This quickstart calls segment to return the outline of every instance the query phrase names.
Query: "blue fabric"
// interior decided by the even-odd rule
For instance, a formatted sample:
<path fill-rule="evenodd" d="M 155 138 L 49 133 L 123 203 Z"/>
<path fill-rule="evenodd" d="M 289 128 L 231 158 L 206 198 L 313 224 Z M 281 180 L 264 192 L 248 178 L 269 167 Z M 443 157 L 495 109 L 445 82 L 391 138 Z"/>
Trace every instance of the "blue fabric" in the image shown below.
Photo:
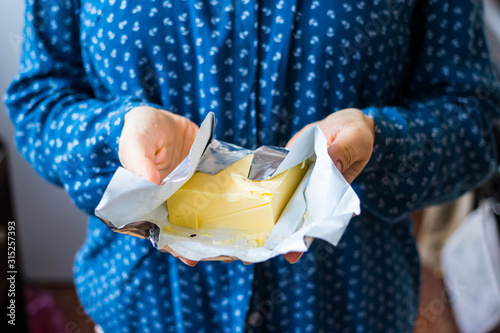
<path fill-rule="evenodd" d="M 481 183 L 495 168 L 496 155 L 490 127 L 500 105 L 482 30 L 479 1 L 389 1 L 209 0 L 28 0 L 20 74 L 10 87 L 5 100 L 16 128 L 16 142 L 21 153 L 46 180 L 64 187 L 79 208 L 91 215 L 118 165 L 118 142 L 125 112 L 138 105 L 153 105 L 184 115 L 199 124 L 209 111 L 214 111 L 218 120 L 216 138 L 251 148 L 264 144 L 284 145 L 297 130 L 342 108 L 357 107 L 375 120 L 376 138 L 372 159 L 353 185 L 362 202 L 362 214 L 352 221 L 337 248 L 318 240 L 297 264 L 291 266 L 281 257 L 259 264 L 246 266 L 241 263 L 202 262 L 192 269 L 171 256 L 153 249 L 148 241 L 113 233 L 94 217 L 90 218 L 86 241 L 77 255 L 74 270 L 76 287 L 86 312 L 107 332 L 343 332 L 411 332 L 418 311 L 419 262 L 408 216 L 413 210 L 454 198 Z"/>

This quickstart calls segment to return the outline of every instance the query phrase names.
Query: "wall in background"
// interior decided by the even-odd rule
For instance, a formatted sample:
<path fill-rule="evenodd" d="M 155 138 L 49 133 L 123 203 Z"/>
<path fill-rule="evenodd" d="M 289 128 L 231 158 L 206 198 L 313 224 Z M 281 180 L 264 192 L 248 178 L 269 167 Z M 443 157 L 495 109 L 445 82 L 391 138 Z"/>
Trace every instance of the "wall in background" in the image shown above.
<path fill-rule="evenodd" d="M 39 177 L 15 149 L 13 142 L 14 129 L 7 115 L 5 105 L 0 102 L 0 136 L 7 145 L 14 205 L 14 212 L 16 217 L 18 238 L 17 247 L 21 254 L 24 277 L 31 281 L 55 282 L 72 280 L 72 265 L 75 252 L 83 242 L 87 223 L 85 215 L 75 208 L 64 191 L 48 183 Z M 21 47 L 24 10 L 24 1 L 0 1 L 0 96 L 4 94 L 10 82 L 17 72 Z"/>
<path fill-rule="evenodd" d="M 484 0 L 484 17 L 486 28 L 485 27 L 486 34 L 489 44 L 491 57 L 493 61 L 496 65 L 498 71 L 500 74 L 500 0 Z"/>

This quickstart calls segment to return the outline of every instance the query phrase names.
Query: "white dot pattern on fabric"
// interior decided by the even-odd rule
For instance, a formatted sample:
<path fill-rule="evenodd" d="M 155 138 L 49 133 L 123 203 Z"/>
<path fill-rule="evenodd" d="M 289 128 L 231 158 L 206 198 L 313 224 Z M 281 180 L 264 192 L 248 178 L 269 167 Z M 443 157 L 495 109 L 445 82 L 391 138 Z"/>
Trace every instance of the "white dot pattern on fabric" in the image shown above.
<path fill-rule="evenodd" d="M 419 263 L 408 217 L 410 211 L 455 197 L 483 181 L 495 166 L 490 124 L 499 107 L 476 1 L 430 0 L 425 3 L 399 0 L 382 1 L 214 0 L 207 1 L 169 0 L 27 0 L 26 23 L 20 72 L 5 96 L 20 152 L 46 180 L 65 188 L 78 208 L 92 215 L 114 171 L 120 165 L 117 153 L 123 117 L 132 108 L 143 104 L 166 109 L 188 117 L 198 124 L 212 110 L 218 119 L 216 137 L 251 149 L 263 144 L 284 145 L 297 130 L 338 110 L 356 106 L 376 121 L 376 140 L 372 159 L 353 185 L 362 202 L 362 215 L 353 219 L 337 248 L 318 240 L 296 265 L 291 266 L 281 257 L 248 267 L 240 263 L 203 262 L 191 269 L 169 255 L 156 251 L 147 241 L 113 233 L 95 217 L 91 217 L 86 242 L 77 254 L 74 269 L 76 286 L 84 308 L 105 332 L 411 332 L 417 313 Z"/>

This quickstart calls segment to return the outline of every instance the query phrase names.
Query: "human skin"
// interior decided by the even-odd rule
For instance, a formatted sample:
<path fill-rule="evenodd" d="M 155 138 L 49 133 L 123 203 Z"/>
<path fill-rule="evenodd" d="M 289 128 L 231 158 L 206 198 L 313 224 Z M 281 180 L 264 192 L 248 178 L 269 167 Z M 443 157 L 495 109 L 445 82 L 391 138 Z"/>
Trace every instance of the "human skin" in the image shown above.
<path fill-rule="evenodd" d="M 119 144 L 119 158 L 123 167 L 152 182 L 158 184 L 187 156 L 198 131 L 198 126 L 186 118 L 167 111 L 147 106 L 132 108 L 125 116 Z"/>
<path fill-rule="evenodd" d="M 337 111 L 320 121 L 312 123 L 304 127 L 291 138 L 285 147 L 290 148 L 293 143 L 304 130 L 313 125 L 317 125 L 323 132 L 327 140 L 327 147 L 329 155 L 346 180 L 350 183 L 359 175 L 368 162 L 372 154 L 375 137 L 375 128 L 373 119 L 363 114 L 361 110 L 353 108 Z M 297 262 L 302 255 L 302 252 L 292 252 L 285 254 L 285 259 L 291 263 Z"/>
<path fill-rule="evenodd" d="M 152 182 L 158 184 L 187 156 L 197 134 L 198 126 L 186 118 L 164 110 L 146 106 L 142 106 L 133 109 L 126 114 L 119 144 L 119 158 L 123 167 Z M 338 111 L 319 121 L 306 126 L 293 136 L 287 144 L 287 148 L 291 147 L 293 143 L 304 130 L 313 125 L 317 125 L 326 135 L 328 152 L 333 161 L 346 180 L 350 183 L 357 177 L 369 161 L 373 148 L 375 136 L 374 120 L 365 115 L 358 109 L 351 108 Z M 294 264 L 303 253 L 298 252 L 291 252 L 284 255 L 287 261 Z M 181 257 L 177 253 L 169 251 L 187 265 L 194 266 L 197 262 Z"/>

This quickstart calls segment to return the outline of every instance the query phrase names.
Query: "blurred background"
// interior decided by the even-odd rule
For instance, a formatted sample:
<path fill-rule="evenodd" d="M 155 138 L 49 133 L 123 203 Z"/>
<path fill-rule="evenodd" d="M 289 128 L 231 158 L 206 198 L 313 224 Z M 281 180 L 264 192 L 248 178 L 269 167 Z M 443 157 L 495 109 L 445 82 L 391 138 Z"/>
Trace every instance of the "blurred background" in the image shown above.
<path fill-rule="evenodd" d="M 0 183 L 3 194 L 9 184 L 11 208 L 6 199 L 0 200 L 0 209 L 2 216 L 0 234 L 5 235 L 7 221 L 15 221 L 17 266 L 16 287 L 19 291 L 21 277 L 25 282 L 26 307 L 36 322 L 33 332 L 88 332 L 93 325 L 78 324 L 81 330 L 72 330 L 73 323 L 86 318 L 78 304 L 72 286 L 72 267 L 74 254 L 83 242 L 87 225 L 86 216 L 74 207 L 64 191 L 46 182 L 34 172 L 30 165 L 21 158 L 13 144 L 14 129 L 7 115 L 4 103 L 0 103 L 0 139 L 4 144 L 4 148 L 0 155 L 2 165 L 1 170 L 5 167 L 6 173 L 0 171 Z M 0 95 L 3 96 L 10 82 L 17 73 L 22 41 L 22 28 L 24 20 L 24 1 L 0 1 Z M 6 270 L 4 266 L 8 262 L 3 252 L 1 265 L 2 269 L 1 276 L 5 275 Z M 6 297 L 6 286 L 2 284 L 0 297 Z M 19 320 L 20 307 L 17 299 L 16 316 Z M 54 329 L 50 328 L 51 322 L 54 322 Z M 2 278 L 0 284 L 7 280 Z M 2 246 L 2 252 L 7 250 Z M 3 246 L 6 241 L 2 239 Z"/>
<path fill-rule="evenodd" d="M 17 323 L 24 321 L 31 324 L 31 332 L 93 332 L 93 324 L 80 307 L 72 283 L 72 272 L 73 256 L 83 241 L 87 223 L 85 215 L 77 210 L 63 191 L 42 180 L 20 156 L 15 149 L 13 142 L 14 130 L 7 115 L 4 104 L 0 102 L 0 140 L 4 143 L 0 150 L 0 246 L 2 258 L 6 258 L 6 234 L 8 221 L 15 221 L 17 266 L 16 285 Z M 476 196 L 470 194 L 456 203 L 418 213 L 414 217 L 417 235 L 424 265 L 420 311 L 415 332 L 459 332 L 459 325 L 469 325 L 461 319 L 457 320 L 457 316 L 463 316 L 465 310 L 460 310 L 460 304 L 454 302 L 450 294 L 451 287 L 445 288 L 446 273 L 441 262 L 441 249 L 446 241 L 462 223 L 465 217 L 477 204 Z M 4 94 L 12 78 L 16 75 L 22 42 L 21 32 L 23 23 L 24 1 L 0 1 L 0 95 Z M 489 40 L 492 58 L 500 71 L 500 0 L 485 0 L 485 10 L 486 33 Z M 0 296 L 4 305 L 8 286 L 6 280 L 7 260 L 2 259 L 1 267 Z M 488 318 L 500 318 L 500 299 L 496 304 L 494 298 L 488 311 L 493 311 Z M 461 331 L 484 332 L 479 326 L 473 326 L 472 331 L 463 326 Z M 489 188 L 488 197 L 499 188 L 494 186 Z M 485 322 L 480 313 L 473 320 Z M 454 259 L 443 259 L 452 263 Z M 496 331 L 487 327 L 487 331 Z M 456 303 L 456 309 L 451 308 Z"/>

